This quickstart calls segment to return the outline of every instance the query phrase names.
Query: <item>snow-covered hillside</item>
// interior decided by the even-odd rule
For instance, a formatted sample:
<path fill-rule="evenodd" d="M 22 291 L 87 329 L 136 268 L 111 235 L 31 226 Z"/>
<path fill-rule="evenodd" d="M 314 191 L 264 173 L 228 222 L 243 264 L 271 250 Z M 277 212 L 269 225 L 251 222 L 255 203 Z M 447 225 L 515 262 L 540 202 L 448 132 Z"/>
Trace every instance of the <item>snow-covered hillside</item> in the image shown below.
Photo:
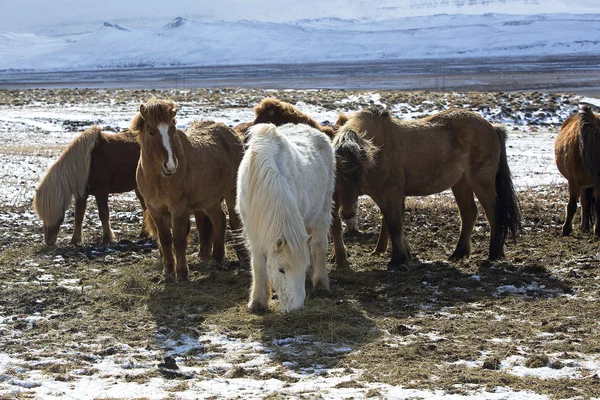
<path fill-rule="evenodd" d="M 40 36 L 29 34 L 0 33 L 0 70 L 77 70 L 102 68 L 294 63 L 438 58 L 505 57 L 600 54 L 600 14 L 552 14 L 521 16 L 501 14 L 478 15 L 436 15 L 374 21 L 334 19 L 329 18 L 301 20 L 287 23 L 277 23 L 243 20 L 234 22 L 220 21 L 203 22 L 177 18 L 156 29 L 139 29 L 107 22 L 88 33 L 56 37 Z"/>

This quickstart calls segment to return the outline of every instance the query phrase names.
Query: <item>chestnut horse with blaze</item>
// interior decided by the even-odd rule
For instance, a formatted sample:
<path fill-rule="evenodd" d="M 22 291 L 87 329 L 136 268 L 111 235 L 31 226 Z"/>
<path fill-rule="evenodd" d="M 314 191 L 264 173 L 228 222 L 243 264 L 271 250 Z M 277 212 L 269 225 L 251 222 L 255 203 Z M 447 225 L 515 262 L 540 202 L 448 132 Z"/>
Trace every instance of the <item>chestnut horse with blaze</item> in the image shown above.
<path fill-rule="evenodd" d="M 577 202 L 580 197 L 582 205 L 581 226 L 582 233 L 589 231 L 592 214 L 591 210 L 592 204 L 590 192 L 593 189 L 595 200 L 595 218 L 594 235 L 600 237 L 600 115 L 593 113 L 590 107 L 584 105 L 579 112 L 568 117 L 563 123 L 555 143 L 555 160 L 558 168 L 562 175 L 567 179 L 569 188 L 569 199 L 566 209 L 566 216 L 562 231 L 563 236 L 571 235 L 573 218 L 577 208 Z"/>
<path fill-rule="evenodd" d="M 520 209 L 514 190 L 507 161 L 505 144 L 506 132 L 503 127 L 494 126 L 476 113 L 460 109 L 451 109 L 423 119 L 406 121 L 393 119 L 386 110 L 371 108 L 353 115 L 340 129 L 333 140 L 337 163 L 335 210 L 339 208 L 344 218 L 352 218 L 360 193 L 369 195 L 379 207 L 384 217 L 377 250 L 384 251 L 390 234 L 392 245 L 392 256 L 389 265 L 393 269 L 407 263 L 410 257 L 409 247 L 403 232 L 405 197 L 429 195 L 451 188 L 458 204 L 462 223 L 460 237 L 451 258 L 455 260 L 471 255 L 471 236 L 477 216 L 476 195 L 485 212 L 491 231 L 489 258 L 493 260 L 504 256 L 504 242 L 509 230 L 514 236 L 520 227 Z M 341 234 L 341 223 L 338 213 L 334 213 L 332 229 L 336 262 L 340 267 L 347 266 L 347 258 Z"/>
<path fill-rule="evenodd" d="M 237 171 L 244 152 L 242 142 L 233 130 L 223 124 L 210 121 L 194 122 L 184 132 L 176 128 L 175 118 L 177 110 L 174 103 L 169 100 L 152 99 L 140 106 L 140 112 L 131 123 L 131 130 L 137 133 L 141 149 L 141 154 L 137 170 L 137 181 L 139 190 L 144 197 L 151 222 L 149 229 L 150 233 L 158 236 L 163 258 L 165 278 L 169 281 L 173 280 L 184 281 L 189 280 L 186 253 L 190 228 L 190 213 L 194 211 L 203 244 L 201 222 L 205 214 L 209 218 L 213 234 L 212 265 L 223 263 L 225 253 L 225 231 L 226 217 L 220 203 L 224 199 L 228 208 L 231 230 L 241 229 L 241 222 L 235 210 L 236 182 Z M 248 257 L 242 242 L 236 245 L 237 256 L 241 263 L 247 263 Z M 200 253 L 206 255 L 207 251 L 201 247 Z"/>

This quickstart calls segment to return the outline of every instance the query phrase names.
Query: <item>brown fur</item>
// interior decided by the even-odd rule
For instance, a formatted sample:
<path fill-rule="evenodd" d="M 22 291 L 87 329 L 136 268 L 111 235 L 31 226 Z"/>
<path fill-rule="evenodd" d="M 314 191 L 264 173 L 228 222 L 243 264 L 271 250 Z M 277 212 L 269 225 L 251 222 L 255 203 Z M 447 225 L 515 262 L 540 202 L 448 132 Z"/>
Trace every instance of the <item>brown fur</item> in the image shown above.
<path fill-rule="evenodd" d="M 198 225 L 207 216 L 214 234 L 212 257 L 214 263 L 220 263 L 224 260 L 225 216 L 220 202 L 224 198 L 228 208 L 231 228 L 235 230 L 242 228 L 235 210 L 236 174 L 243 155 L 243 145 L 236 133 L 224 124 L 207 121 L 193 123 L 183 132 L 177 129 L 174 121 L 176 110 L 173 101 L 152 99 L 140 107 L 140 112 L 132 121 L 132 129 L 137 133 L 141 147 L 141 155 L 137 170 L 138 187 L 145 199 L 151 219 L 155 226 L 151 231 L 157 233 L 162 251 L 165 275 L 168 280 L 188 280 L 188 269 L 186 257 L 187 238 L 190 228 L 189 212 L 194 212 Z M 162 168 L 167 156 L 160 133 L 156 127 L 166 123 L 174 157 L 178 164 L 177 169 L 168 176 Z M 239 243 L 236 247 L 240 261 L 246 263 L 247 257 L 243 245 Z M 197 228 L 202 231 L 203 225 Z"/>
<path fill-rule="evenodd" d="M 66 210 L 70 205 L 73 197 L 75 197 L 75 213 L 74 230 L 71 243 L 79 245 L 83 243 L 82 223 L 89 194 L 95 196 L 98 206 L 98 210 L 103 227 L 103 242 L 108 243 L 114 241 L 114 235 L 110 227 L 108 204 L 108 196 L 112 193 L 120 193 L 136 190 L 135 172 L 140 152 L 136 137 L 129 130 L 116 134 L 103 133 L 99 127 L 95 126 L 85 131 L 66 148 L 60 157 L 49 169 L 37 188 L 33 204 L 35 211 L 44 223 L 45 242 L 49 245 L 54 244 Z M 143 198 L 139 197 L 143 209 L 144 205 Z"/>
<path fill-rule="evenodd" d="M 569 199 L 566 209 L 566 216 L 561 235 L 569 235 L 572 231 L 572 221 L 577 208 L 578 199 L 581 199 L 582 206 L 581 225 L 582 232 L 589 232 L 592 215 L 592 199 L 588 192 L 593 190 L 595 199 L 600 199 L 600 115 L 594 114 L 589 107 L 583 106 L 581 111 L 570 116 L 564 121 L 555 142 L 555 159 L 557 167 L 563 176 L 567 179 L 569 187 Z M 595 236 L 600 236 L 600 201 L 595 201 L 596 217 L 594 231 Z"/>
<path fill-rule="evenodd" d="M 322 126 L 311 117 L 301 112 L 299 109 L 292 105 L 274 98 L 265 98 L 254 108 L 255 116 L 253 124 L 264 123 L 271 123 L 277 126 L 283 125 L 287 123 L 300 124 L 304 124 L 319 130 L 328 135 L 331 140 L 334 137 L 335 133 L 334 129 L 328 126 Z"/>
<path fill-rule="evenodd" d="M 502 258 L 504 242 L 508 229 L 514 234 L 520 226 L 520 211 L 515 197 L 506 159 L 504 130 L 493 126 L 479 115 L 467 110 L 453 109 L 419 120 L 403 121 L 391 118 L 387 111 L 368 109 L 350 117 L 335 137 L 334 142 L 337 157 L 336 206 L 345 218 L 351 217 L 359 194 L 363 193 L 370 196 L 379 206 L 384 218 L 376 251 L 384 251 L 387 245 L 389 231 L 392 241 L 392 256 L 390 266 L 395 267 L 407 262 L 410 256 L 407 242 L 403 234 L 404 197 L 428 195 L 452 188 L 459 207 L 462 220 L 461 236 L 451 259 L 458 259 L 470 255 L 471 235 L 478 212 L 472 194 L 476 194 L 485 211 L 491 226 L 490 259 Z M 336 261 L 340 267 L 346 265 L 346 255 L 341 235 L 341 222 L 336 211 L 332 228 Z"/>
<path fill-rule="evenodd" d="M 349 115 L 339 112 L 338 115 L 338 117 L 334 124 L 334 126 L 336 126 L 339 128 L 343 126 L 349 119 L 350 118 Z"/>

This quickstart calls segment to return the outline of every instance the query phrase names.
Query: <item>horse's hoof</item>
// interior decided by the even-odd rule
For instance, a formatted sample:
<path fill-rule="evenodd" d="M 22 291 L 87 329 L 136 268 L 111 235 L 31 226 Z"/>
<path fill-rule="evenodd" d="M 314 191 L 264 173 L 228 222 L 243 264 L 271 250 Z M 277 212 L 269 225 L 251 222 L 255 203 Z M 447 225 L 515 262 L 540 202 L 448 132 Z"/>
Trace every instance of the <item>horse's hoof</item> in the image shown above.
<path fill-rule="evenodd" d="M 368 255 L 373 256 L 379 256 L 386 251 L 384 250 L 385 251 L 381 251 L 377 249 L 374 250 Z"/>
<path fill-rule="evenodd" d="M 561 235 L 562 237 L 571 235 L 572 231 L 572 228 L 569 228 L 563 227 Z"/>
<path fill-rule="evenodd" d="M 256 301 L 253 301 L 249 302 L 248 307 L 250 312 L 256 314 L 263 314 L 267 312 L 268 308 L 267 306 Z"/>
<path fill-rule="evenodd" d="M 451 256 L 447 259 L 451 262 L 457 262 L 461 260 L 470 256 L 471 255 L 467 252 L 463 251 L 455 250 Z"/>
<path fill-rule="evenodd" d="M 74 246 L 82 246 L 83 242 L 82 240 L 78 240 L 72 239 L 69 243 Z"/>
<path fill-rule="evenodd" d="M 406 262 L 400 262 L 390 261 L 387 266 L 388 271 L 399 271 L 403 272 L 408 270 L 408 268 L 406 264 Z"/>

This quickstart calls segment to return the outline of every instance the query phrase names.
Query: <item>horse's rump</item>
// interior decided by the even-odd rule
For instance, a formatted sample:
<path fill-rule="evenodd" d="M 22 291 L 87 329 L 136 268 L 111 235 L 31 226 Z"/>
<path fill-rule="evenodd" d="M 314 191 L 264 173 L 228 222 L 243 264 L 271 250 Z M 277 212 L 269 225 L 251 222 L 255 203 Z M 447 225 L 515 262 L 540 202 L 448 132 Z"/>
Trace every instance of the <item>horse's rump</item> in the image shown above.
<path fill-rule="evenodd" d="M 93 126 L 85 131 L 72 142 L 63 152 L 57 161 L 52 164 L 38 186 L 33 201 L 33 207 L 35 212 L 46 225 L 54 225 L 63 218 L 66 210 L 69 206 L 73 196 L 81 197 L 85 194 L 90 170 L 92 152 L 102 132 L 99 127 Z"/>
<path fill-rule="evenodd" d="M 597 190 L 600 190 L 600 122 L 589 106 L 583 106 L 579 114 L 579 148 L 583 165 L 586 170 L 589 174 L 593 185 Z"/>

